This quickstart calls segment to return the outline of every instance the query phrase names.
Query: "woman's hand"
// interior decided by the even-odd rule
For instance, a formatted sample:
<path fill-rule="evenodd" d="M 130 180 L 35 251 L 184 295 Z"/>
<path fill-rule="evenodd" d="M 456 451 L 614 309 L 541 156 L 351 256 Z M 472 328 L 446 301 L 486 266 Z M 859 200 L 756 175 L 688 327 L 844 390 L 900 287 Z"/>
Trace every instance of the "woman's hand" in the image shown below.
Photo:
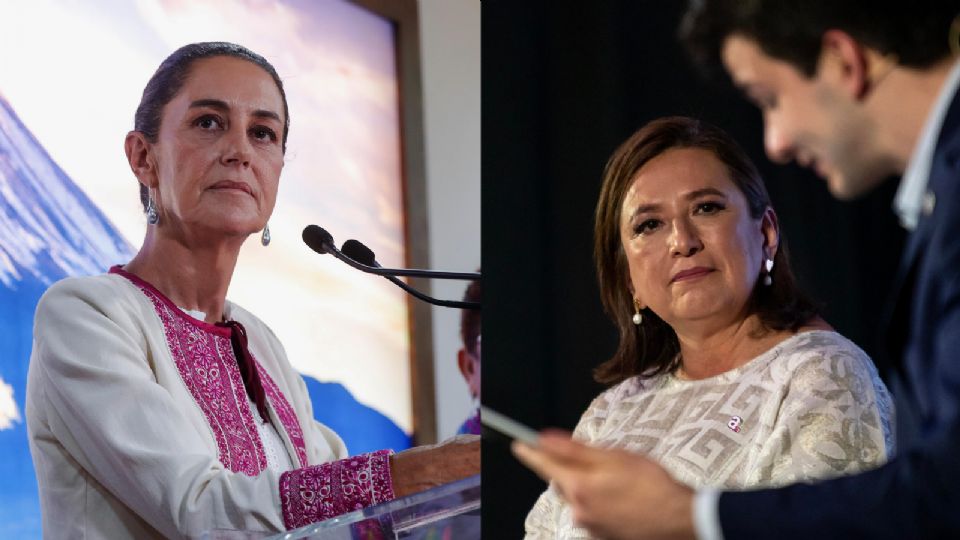
<path fill-rule="evenodd" d="M 692 509 L 693 491 L 688 487 L 677 482 L 657 463 L 641 455 L 617 449 L 594 448 L 572 440 L 568 434 L 552 432 L 540 435 L 537 449 L 515 441 L 512 447 L 514 454 L 525 464 L 546 480 L 553 482 L 556 490 L 572 509 L 575 522 L 598 536 L 614 539 L 641 539 L 694 538 Z"/>
<path fill-rule="evenodd" d="M 480 437 L 476 435 L 460 435 L 435 445 L 428 445 L 415 447 L 392 456 L 391 461 L 391 471 L 394 493 L 398 498 L 480 473 Z"/>

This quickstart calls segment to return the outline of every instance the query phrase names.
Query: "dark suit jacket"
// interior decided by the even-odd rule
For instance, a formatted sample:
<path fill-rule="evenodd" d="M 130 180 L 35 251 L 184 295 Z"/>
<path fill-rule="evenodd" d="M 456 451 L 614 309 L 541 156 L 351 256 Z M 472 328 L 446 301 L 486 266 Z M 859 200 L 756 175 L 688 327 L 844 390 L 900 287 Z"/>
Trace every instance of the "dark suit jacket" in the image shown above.
<path fill-rule="evenodd" d="M 896 404 L 912 409 L 904 412 L 916 423 L 899 441 L 898 456 L 884 466 L 869 472 L 810 485 L 796 485 L 781 489 L 722 494 L 718 506 L 725 540 L 761 538 L 788 539 L 869 538 L 911 539 L 920 538 L 960 538 L 960 93 L 954 95 L 938 139 L 927 190 L 934 193 L 937 201 L 931 214 L 924 214 L 908 240 L 898 279 L 899 287 L 889 330 L 891 354 L 900 358 L 897 368 L 903 383 Z"/>

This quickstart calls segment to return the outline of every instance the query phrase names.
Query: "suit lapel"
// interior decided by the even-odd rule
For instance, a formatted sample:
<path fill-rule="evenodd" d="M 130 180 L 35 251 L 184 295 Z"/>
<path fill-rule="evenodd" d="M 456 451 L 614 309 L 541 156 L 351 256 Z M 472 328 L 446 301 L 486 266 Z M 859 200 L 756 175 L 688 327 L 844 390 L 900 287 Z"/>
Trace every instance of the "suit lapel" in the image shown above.
<path fill-rule="evenodd" d="M 937 212 L 937 206 L 947 207 L 945 198 L 955 193 L 955 185 L 958 180 L 958 161 L 960 161 L 960 91 L 954 97 L 943 121 L 932 162 L 926 190 L 928 196 L 933 196 L 935 201 L 931 212 L 923 212 L 919 218 L 916 229 L 909 235 L 907 241 L 892 291 L 891 301 L 884 327 L 887 338 L 887 349 L 894 367 L 900 367 L 909 326 L 911 301 L 916 273 L 922 255 L 939 220 L 933 218 Z"/>

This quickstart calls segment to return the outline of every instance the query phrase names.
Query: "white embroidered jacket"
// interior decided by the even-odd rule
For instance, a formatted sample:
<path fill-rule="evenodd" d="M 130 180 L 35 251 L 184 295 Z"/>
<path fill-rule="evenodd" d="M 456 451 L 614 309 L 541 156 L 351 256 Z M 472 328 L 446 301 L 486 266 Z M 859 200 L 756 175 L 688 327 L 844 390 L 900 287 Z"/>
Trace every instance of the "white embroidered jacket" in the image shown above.
<path fill-rule="evenodd" d="M 66 279 L 52 286 L 38 304 L 27 387 L 26 410 L 30 446 L 37 474 L 45 538 L 160 538 L 195 537 L 211 529 L 281 531 L 393 498 L 387 451 L 348 458 L 344 443 L 332 430 L 313 420 L 312 406 L 301 377 L 292 369 L 277 338 L 257 317 L 227 301 L 224 316 L 245 326 L 249 351 L 257 363 L 271 418 L 296 469 L 278 474 L 269 468 L 231 345 L 229 329 L 199 321 L 184 313 L 151 286 L 122 271 L 101 276 Z"/>

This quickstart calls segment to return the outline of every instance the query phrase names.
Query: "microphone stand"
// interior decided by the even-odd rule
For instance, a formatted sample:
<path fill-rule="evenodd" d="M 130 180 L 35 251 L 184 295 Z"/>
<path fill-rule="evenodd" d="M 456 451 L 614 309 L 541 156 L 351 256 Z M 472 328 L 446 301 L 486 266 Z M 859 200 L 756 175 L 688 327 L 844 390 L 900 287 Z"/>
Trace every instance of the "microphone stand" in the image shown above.
<path fill-rule="evenodd" d="M 368 265 L 359 262 L 341 252 L 333 243 L 332 236 L 325 230 L 315 225 L 311 225 L 303 230 L 303 237 L 306 244 L 319 253 L 329 253 L 350 266 L 363 272 L 381 276 L 389 280 L 420 300 L 442 307 L 450 307 L 464 309 L 481 309 L 481 304 L 477 302 L 470 302 L 436 299 L 420 292 L 399 280 L 397 276 L 465 280 L 481 280 L 481 273 L 450 272 L 412 269 L 402 269 L 382 268 L 373 258 L 372 262 L 377 266 Z M 364 247 L 361 243 L 354 241 Z"/>
<path fill-rule="evenodd" d="M 433 305 L 463 309 L 481 309 L 481 304 L 477 302 L 449 300 L 436 299 L 421 292 L 405 283 L 392 275 L 383 275 L 381 276 L 390 281 L 405 291 L 417 298 Z M 375 269 L 383 269 L 378 265 L 374 267 L 368 266 L 368 268 Z M 367 266 L 360 263 L 357 264 L 361 266 Z"/>
<path fill-rule="evenodd" d="M 436 299 L 421 292 L 392 275 L 384 275 L 383 277 L 415 297 L 431 304 L 443 307 L 450 307 L 464 309 L 480 309 L 480 304 L 475 302 Z M 361 265 L 376 269 L 384 268 L 376 261 L 374 253 L 368 248 L 357 240 L 348 240 L 341 246 L 341 253 Z M 351 254 L 346 254 L 349 247 L 356 248 L 350 250 Z"/>

